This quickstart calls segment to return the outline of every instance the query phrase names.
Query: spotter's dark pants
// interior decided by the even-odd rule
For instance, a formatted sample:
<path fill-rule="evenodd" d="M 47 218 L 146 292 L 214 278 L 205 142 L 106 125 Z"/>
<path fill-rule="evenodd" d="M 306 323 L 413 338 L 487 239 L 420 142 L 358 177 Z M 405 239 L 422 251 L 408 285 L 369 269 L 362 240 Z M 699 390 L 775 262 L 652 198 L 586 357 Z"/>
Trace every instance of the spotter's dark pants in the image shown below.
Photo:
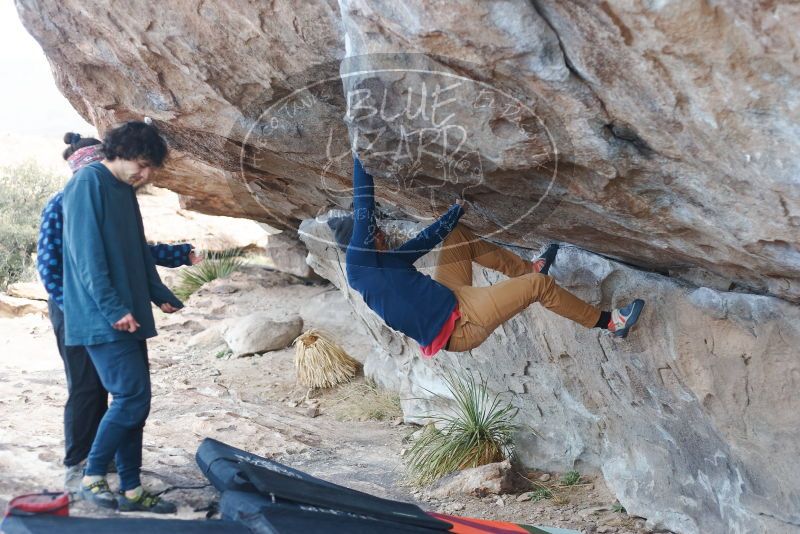
<path fill-rule="evenodd" d="M 50 320 L 53 326 L 59 352 L 64 364 L 67 382 L 68 396 L 64 409 L 65 465 L 69 467 L 78 464 L 87 458 L 96 434 L 99 424 L 107 410 L 108 394 L 101 381 L 85 347 L 81 346 L 65 346 L 64 319 L 63 311 L 51 299 L 48 304 Z"/>

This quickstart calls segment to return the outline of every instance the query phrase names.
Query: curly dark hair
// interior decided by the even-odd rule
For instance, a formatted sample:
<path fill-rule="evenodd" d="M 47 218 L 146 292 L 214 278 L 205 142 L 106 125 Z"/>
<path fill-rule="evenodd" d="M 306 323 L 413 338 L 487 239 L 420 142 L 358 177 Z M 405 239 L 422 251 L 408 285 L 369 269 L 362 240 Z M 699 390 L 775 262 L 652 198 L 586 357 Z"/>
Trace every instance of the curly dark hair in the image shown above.
<path fill-rule="evenodd" d="M 156 167 L 161 167 L 166 159 L 168 151 L 166 143 L 154 126 L 140 121 L 129 121 L 108 131 L 105 136 L 103 143 L 103 152 L 107 160 L 112 161 L 118 158 L 126 160 L 134 160 L 145 159 Z"/>
<path fill-rule="evenodd" d="M 86 138 L 82 137 L 81 135 L 73 132 L 67 132 L 63 139 L 65 144 L 69 145 L 64 151 L 62 155 L 64 160 L 68 160 L 71 155 L 78 149 L 99 144 L 102 142 L 92 137 Z"/>

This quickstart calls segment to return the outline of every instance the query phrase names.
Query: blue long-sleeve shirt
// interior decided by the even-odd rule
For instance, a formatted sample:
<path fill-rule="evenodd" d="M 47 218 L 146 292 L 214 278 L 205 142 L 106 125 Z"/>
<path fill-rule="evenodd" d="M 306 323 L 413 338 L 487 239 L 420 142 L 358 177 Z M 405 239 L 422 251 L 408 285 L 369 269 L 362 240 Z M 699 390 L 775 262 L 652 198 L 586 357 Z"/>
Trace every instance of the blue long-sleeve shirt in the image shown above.
<path fill-rule="evenodd" d="M 63 198 L 63 245 L 64 249 L 63 294 L 66 345 L 93 345 L 127 339 L 146 339 L 157 335 L 150 302 L 158 305 L 169 303 L 178 309 L 184 306 L 161 281 L 145 238 L 141 216 L 134 189 L 116 178 L 101 162 L 95 162 L 79 170 L 65 186 Z M 129 313 L 133 315 L 141 327 L 134 333 L 115 330 L 112 325 Z"/>
<path fill-rule="evenodd" d="M 374 238 L 377 226 L 374 213 L 374 186 L 373 179 L 356 158 L 354 164 L 353 187 L 354 226 L 352 237 L 346 253 L 347 276 L 349 285 L 361 294 L 366 304 L 382 318 L 390 327 L 407 335 L 423 346 L 429 345 L 437 336 L 455 308 L 457 301 L 452 291 L 416 269 L 413 263 L 441 242 L 453 230 L 464 211 L 457 203 L 435 222 L 398 248 L 390 251 L 379 251 L 375 249 Z"/>
<path fill-rule="evenodd" d="M 63 310 L 63 191 L 58 193 L 49 200 L 42 213 L 42 217 L 37 248 L 37 270 L 50 298 Z M 156 264 L 161 266 L 173 268 L 185 265 L 191 265 L 190 254 L 193 248 L 191 244 L 156 244 L 148 246 Z"/>

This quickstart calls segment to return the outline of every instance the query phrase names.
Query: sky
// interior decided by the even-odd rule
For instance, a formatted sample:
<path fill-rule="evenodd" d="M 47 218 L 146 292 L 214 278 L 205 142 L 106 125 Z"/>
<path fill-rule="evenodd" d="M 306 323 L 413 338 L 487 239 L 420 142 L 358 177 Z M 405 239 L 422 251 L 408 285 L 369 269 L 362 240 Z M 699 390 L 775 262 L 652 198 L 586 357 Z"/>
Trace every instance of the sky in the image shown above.
<path fill-rule="evenodd" d="M 56 86 L 47 60 L 37 41 L 29 34 L 20 21 L 13 0 L 0 0 L 0 82 L 0 133 L 12 135 L 61 138 L 68 131 L 91 134 L 95 131 L 72 107 Z"/>

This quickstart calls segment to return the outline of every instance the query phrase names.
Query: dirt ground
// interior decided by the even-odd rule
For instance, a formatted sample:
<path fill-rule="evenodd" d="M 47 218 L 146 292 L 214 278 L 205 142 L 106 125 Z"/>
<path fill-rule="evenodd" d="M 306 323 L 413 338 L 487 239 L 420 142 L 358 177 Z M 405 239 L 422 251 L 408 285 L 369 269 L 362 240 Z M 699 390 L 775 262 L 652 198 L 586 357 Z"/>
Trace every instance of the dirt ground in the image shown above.
<path fill-rule="evenodd" d="M 149 343 L 153 391 L 153 407 L 145 430 L 144 453 L 145 484 L 157 490 L 184 486 L 191 489 L 170 489 L 166 495 L 179 504 L 179 517 L 203 517 L 219 496 L 197 469 L 193 456 L 203 437 L 212 437 L 303 470 L 322 478 L 383 497 L 415 502 L 429 511 L 575 529 L 587 532 L 645 533 L 644 521 L 613 510 L 614 499 L 600 480 L 590 478 L 573 487 L 558 487 L 559 474 L 551 474 L 555 497 L 537 502 L 518 502 L 516 494 L 480 498 L 467 496 L 442 501 L 425 499 L 424 493 L 404 484 L 401 452 L 414 428 L 397 420 L 346 422 L 333 415 L 342 403 L 337 390 L 316 393 L 320 414 L 314 417 L 305 401 L 307 390 L 295 383 L 292 348 L 244 358 L 230 359 L 217 332 L 220 321 L 262 310 L 280 317 L 297 314 L 303 318 L 305 328 L 317 327 L 332 331 L 349 354 L 359 355 L 374 349 L 337 289 L 329 285 L 305 284 L 293 277 L 253 266 L 245 272 L 208 284 L 190 299 L 185 310 L 171 316 L 156 312 L 160 335 Z M 0 508 L 15 494 L 61 488 L 63 469 L 62 409 L 66 390 L 64 375 L 48 318 L 29 316 L 17 319 L 0 319 L 0 421 Z M 98 512 L 79 504 L 74 513 L 97 516 Z M 524 474 L 538 478 L 539 472 Z"/>

